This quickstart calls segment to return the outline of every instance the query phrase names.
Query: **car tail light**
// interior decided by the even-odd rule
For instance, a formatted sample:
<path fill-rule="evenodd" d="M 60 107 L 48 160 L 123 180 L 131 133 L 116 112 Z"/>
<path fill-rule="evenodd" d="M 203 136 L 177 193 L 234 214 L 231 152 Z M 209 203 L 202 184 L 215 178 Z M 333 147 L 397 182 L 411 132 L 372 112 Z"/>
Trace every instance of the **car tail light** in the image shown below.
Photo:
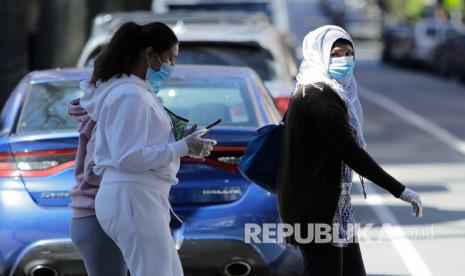
<path fill-rule="evenodd" d="M 10 177 L 14 176 L 31 177 L 43 177 L 52 175 L 74 166 L 74 161 L 76 153 L 76 149 L 72 149 L 68 150 L 52 150 L 42 151 L 26 152 L 4 153 L 0 153 L 0 177 Z"/>
<path fill-rule="evenodd" d="M 200 163 L 220 169 L 226 170 L 232 172 L 238 172 L 237 166 L 241 159 L 243 154 L 245 151 L 246 147 L 240 146 L 215 146 L 210 156 L 203 158 L 199 159 L 188 157 L 184 157 L 180 160 L 184 163 Z"/>
<path fill-rule="evenodd" d="M 0 153 L 0 177 L 16 176 L 15 175 L 15 174 L 17 170 L 16 164 L 14 160 L 12 155 L 9 153 Z"/>
<path fill-rule="evenodd" d="M 283 114 L 287 111 L 289 103 L 290 98 L 288 97 L 278 97 L 274 99 L 279 109 Z"/>

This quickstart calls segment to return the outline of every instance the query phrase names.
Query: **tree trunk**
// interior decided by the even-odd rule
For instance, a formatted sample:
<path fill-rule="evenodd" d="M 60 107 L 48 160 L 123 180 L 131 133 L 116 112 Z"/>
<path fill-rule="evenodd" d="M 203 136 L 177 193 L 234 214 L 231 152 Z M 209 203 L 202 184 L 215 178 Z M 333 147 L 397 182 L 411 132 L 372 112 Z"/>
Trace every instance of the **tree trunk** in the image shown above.
<path fill-rule="evenodd" d="M 2 36 L 0 40 L 0 107 L 3 107 L 4 103 L 17 83 L 24 75 L 27 71 L 28 58 L 27 51 L 27 35 L 26 24 L 27 0 L 2 0 L 0 4 L 1 5 L 0 14 L 0 32 Z"/>
<path fill-rule="evenodd" d="M 34 46 L 32 50 L 33 54 L 32 69 L 41 69 L 57 67 L 66 67 L 75 66 L 78 57 L 85 42 L 87 35 L 87 1 L 83 0 L 41 0 L 40 7 L 38 27 L 33 44 Z"/>
<path fill-rule="evenodd" d="M 147 10 L 151 10 L 151 0 L 134 0 L 130 1 L 124 0 L 102 0 L 98 1 L 92 0 L 88 0 L 88 22 L 91 24 L 96 15 L 100 13 L 109 12 L 124 11 Z M 89 23 L 89 28 L 91 25 Z"/>

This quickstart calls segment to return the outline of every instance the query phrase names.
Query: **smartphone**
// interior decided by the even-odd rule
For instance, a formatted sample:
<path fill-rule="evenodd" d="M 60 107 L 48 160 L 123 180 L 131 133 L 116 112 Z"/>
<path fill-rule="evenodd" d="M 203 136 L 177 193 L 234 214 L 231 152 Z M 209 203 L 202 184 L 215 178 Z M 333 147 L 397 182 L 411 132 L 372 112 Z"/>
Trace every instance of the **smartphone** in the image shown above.
<path fill-rule="evenodd" d="M 222 122 L 222 119 L 218 119 L 218 120 L 207 126 L 206 125 L 206 129 L 210 129 Z"/>

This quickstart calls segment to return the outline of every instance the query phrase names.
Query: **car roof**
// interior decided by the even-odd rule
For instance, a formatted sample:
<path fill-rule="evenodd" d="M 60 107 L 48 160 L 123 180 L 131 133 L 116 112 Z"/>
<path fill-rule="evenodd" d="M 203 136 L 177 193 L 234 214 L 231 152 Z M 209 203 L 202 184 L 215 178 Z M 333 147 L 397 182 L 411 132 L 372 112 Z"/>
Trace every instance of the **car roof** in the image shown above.
<path fill-rule="evenodd" d="M 92 68 L 57 68 L 55 69 L 39 70 L 30 72 L 27 76 L 28 81 L 36 83 L 39 82 L 55 81 L 66 80 L 77 79 L 75 80 L 85 79 L 89 77 L 92 71 Z"/>
<path fill-rule="evenodd" d="M 118 22 L 121 24 L 122 22 L 133 21 L 143 24 L 149 23 L 155 21 L 162 21 L 168 24 L 174 24 L 180 21 L 187 23 L 214 23 L 223 22 L 247 24 L 248 23 L 255 24 L 259 23 L 266 24 L 271 24 L 268 18 L 265 14 L 259 12 L 257 13 L 250 13 L 242 11 L 220 11 L 216 12 L 200 11 L 181 11 L 171 11 L 167 13 L 156 13 L 149 11 L 116 12 L 110 13 L 102 13 L 96 16 L 93 23 L 93 28 L 97 31 L 101 29 L 109 28 L 112 22 Z"/>
<path fill-rule="evenodd" d="M 221 3 L 219 4 L 226 3 L 236 4 L 239 3 L 268 3 L 272 1 L 268 0 L 168 0 L 170 5 L 171 3 L 177 4 L 209 4 L 209 3 L 214 4 Z"/>
<path fill-rule="evenodd" d="M 164 14 L 159 14 L 147 11 L 139 11 L 137 12 L 123 12 L 102 14 L 96 17 L 92 33 L 91 38 L 103 37 L 110 38 L 120 25 L 129 21 L 133 21 L 139 24 L 145 24 L 156 21 L 163 22 L 171 27 L 181 41 L 191 40 L 202 41 L 261 41 L 264 32 L 268 38 L 273 36 L 279 40 L 279 33 L 269 22 L 265 15 L 260 13 L 256 14 L 250 14 L 242 12 L 172 12 Z"/>
<path fill-rule="evenodd" d="M 252 79 L 256 79 L 256 73 L 251 69 L 246 67 L 224 66 L 198 65 L 177 65 L 173 73 L 173 77 L 188 77 L 199 78 L 215 76 L 218 77 L 234 77 Z M 87 79 L 91 76 L 92 68 L 58 68 L 56 69 L 43 70 L 30 72 L 27 77 L 30 82 L 36 83 L 52 81 L 69 80 L 82 80 Z"/>
<path fill-rule="evenodd" d="M 457 27 L 452 24 L 451 22 L 447 21 L 443 21 L 432 19 L 425 19 L 420 21 L 413 27 L 418 28 L 427 28 L 444 29 L 448 29 L 457 30 Z"/>

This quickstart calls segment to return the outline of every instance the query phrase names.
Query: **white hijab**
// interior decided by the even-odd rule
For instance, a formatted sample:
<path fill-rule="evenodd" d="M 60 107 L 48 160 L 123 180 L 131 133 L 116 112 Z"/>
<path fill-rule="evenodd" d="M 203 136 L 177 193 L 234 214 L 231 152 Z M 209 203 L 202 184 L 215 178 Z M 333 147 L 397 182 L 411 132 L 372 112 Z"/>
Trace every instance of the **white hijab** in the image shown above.
<path fill-rule="evenodd" d="M 303 58 L 297 77 L 297 86 L 307 85 L 310 84 L 318 88 L 318 83 L 324 83 L 331 87 L 343 100 L 347 106 L 350 125 L 356 133 L 359 145 L 365 147 L 365 143 L 362 130 L 363 116 L 363 111 L 357 93 L 357 83 L 353 74 L 344 81 L 338 81 L 330 76 L 328 72 L 331 56 L 331 50 L 334 42 L 340 39 L 344 39 L 350 41 L 355 48 L 353 41 L 348 33 L 343 29 L 337 26 L 331 25 L 327 25 L 316 29 L 305 36 L 302 47 L 303 53 Z"/>

